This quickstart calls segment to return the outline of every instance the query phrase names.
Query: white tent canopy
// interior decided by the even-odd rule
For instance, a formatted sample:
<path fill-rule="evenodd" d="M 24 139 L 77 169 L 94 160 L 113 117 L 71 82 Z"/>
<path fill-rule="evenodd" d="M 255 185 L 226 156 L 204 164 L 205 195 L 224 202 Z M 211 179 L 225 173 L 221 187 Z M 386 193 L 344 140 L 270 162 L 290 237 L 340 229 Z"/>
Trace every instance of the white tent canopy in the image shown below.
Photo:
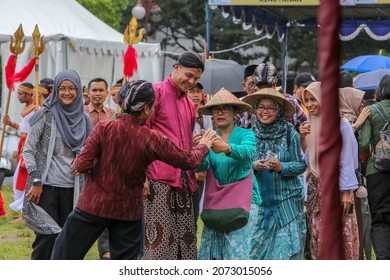
<path fill-rule="evenodd" d="M 122 59 L 127 47 L 123 42 L 123 35 L 105 24 L 74 0 L 0 0 L 0 52 L 3 72 L 2 83 L 2 108 L 6 101 L 8 90 L 5 84 L 4 67 L 11 53 L 9 49 L 10 40 L 20 24 L 22 24 L 26 40 L 26 46 L 24 52 L 18 56 L 16 72 L 26 65 L 31 58 L 31 36 L 36 24 L 38 24 L 39 30 L 45 41 L 45 50 L 40 56 L 40 68 L 39 79 L 48 77 L 53 78 L 60 71 L 66 69 L 74 69 L 80 74 L 83 86 L 87 84 L 91 79 L 98 77 L 104 78 L 111 86 L 123 76 L 123 66 Z M 134 75 L 133 79 L 144 79 L 154 83 L 161 80 L 159 61 L 161 49 L 159 44 L 140 43 L 134 46 L 138 56 L 138 72 Z M 16 94 L 12 94 L 9 112 L 11 118 L 18 122 L 22 105 L 18 102 Z M 35 76 L 33 72 L 26 81 L 35 83 Z"/>

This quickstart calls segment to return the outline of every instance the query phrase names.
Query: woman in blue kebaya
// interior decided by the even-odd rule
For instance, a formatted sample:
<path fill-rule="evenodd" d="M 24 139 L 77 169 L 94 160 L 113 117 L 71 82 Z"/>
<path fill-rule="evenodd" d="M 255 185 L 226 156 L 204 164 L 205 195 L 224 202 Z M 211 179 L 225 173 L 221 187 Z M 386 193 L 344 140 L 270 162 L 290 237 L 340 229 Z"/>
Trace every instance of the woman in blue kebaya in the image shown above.
<path fill-rule="evenodd" d="M 306 223 L 304 211 L 304 202 L 303 183 L 299 176 L 306 170 L 306 165 L 301 155 L 300 135 L 291 124 L 285 121 L 285 117 L 292 116 L 295 112 L 294 106 L 281 94 L 272 88 L 266 88 L 243 98 L 243 101 L 251 105 L 256 112 L 257 118 L 252 126 L 256 141 L 256 151 L 254 165 L 255 175 L 258 183 L 262 201 L 257 214 L 257 222 L 253 229 L 250 259 L 280 260 L 303 259 L 303 255 L 306 232 Z"/>

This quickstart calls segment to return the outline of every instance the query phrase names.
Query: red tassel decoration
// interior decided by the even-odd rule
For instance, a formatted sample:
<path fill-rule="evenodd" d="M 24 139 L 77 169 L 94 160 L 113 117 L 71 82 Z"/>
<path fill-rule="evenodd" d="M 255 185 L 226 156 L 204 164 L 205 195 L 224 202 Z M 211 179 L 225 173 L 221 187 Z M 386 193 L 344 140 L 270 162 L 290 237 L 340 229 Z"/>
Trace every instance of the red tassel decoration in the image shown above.
<path fill-rule="evenodd" d="M 124 75 L 128 78 L 131 78 L 137 70 L 138 69 L 137 56 L 136 50 L 130 45 L 127 50 L 124 56 L 123 61 L 124 66 L 123 71 Z"/>
<path fill-rule="evenodd" d="M 33 69 L 35 64 L 35 58 L 32 58 L 28 64 L 20 71 L 13 75 L 13 76 L 11 79 L 11 80 L 13 83 L 18 82 L 22 82 L 29 76 Z"/>
<path fill-rule="evenodd" d="M 13 86 L 12 78 L 15 72 L 16 64 L 15 54 L 11 54 L 9 58 L 5 67 L 5 76 L 7 88 L 13 90 L 14 87 Z"/>

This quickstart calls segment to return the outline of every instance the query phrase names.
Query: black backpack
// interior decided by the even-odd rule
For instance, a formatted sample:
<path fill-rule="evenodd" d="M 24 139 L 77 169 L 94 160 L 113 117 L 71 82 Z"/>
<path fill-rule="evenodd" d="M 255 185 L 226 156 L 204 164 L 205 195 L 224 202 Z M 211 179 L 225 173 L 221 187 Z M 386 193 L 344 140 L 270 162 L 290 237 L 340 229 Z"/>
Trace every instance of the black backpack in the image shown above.
<path fill-rule="evenodd" d="M 372 148 L 373 154 L 374 164 L 375 168 L 381 171 L 386 172 L 390 172 L 390 137 L 389 120 L 386 118 L 385 113 L 379 104 L 375 104 L 371 107 L 377 111 L 386 124 L 383 127 L 379 132 L 380 139 L 378 143 L 374 146 L 372 142 L 373 150 Z"/>

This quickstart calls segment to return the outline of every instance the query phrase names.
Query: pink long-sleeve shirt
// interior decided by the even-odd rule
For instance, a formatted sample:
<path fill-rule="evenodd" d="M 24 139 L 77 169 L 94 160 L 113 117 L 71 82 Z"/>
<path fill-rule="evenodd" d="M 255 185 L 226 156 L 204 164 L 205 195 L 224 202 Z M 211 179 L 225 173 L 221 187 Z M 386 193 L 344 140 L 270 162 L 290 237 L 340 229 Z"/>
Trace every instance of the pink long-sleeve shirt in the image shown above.
<path fill-rule="evenodd" d="M 181 148 L 187 150 L 191 150 L 193 146 L 192 136 L 192 132 L 194 128 L 196 119 L 196 113 L 194 104 L 185 92 L 181 92 L 170 76 L 162 82 L 160 82 L 153 85 L 156 94 L 155 113 L 148 121 L 146 125 L 152 129 L 160 132 Z M 164 183 L 176 188 L 182 189 L 181 169 L 175 168 L 160 161 L 155 161 L 148 167 L 148 178 Z M 198 188 L 195 177 L 194 172 L 191 170 L 186 172 L 186 176 L 190 192 L 194 192 Z"/>

